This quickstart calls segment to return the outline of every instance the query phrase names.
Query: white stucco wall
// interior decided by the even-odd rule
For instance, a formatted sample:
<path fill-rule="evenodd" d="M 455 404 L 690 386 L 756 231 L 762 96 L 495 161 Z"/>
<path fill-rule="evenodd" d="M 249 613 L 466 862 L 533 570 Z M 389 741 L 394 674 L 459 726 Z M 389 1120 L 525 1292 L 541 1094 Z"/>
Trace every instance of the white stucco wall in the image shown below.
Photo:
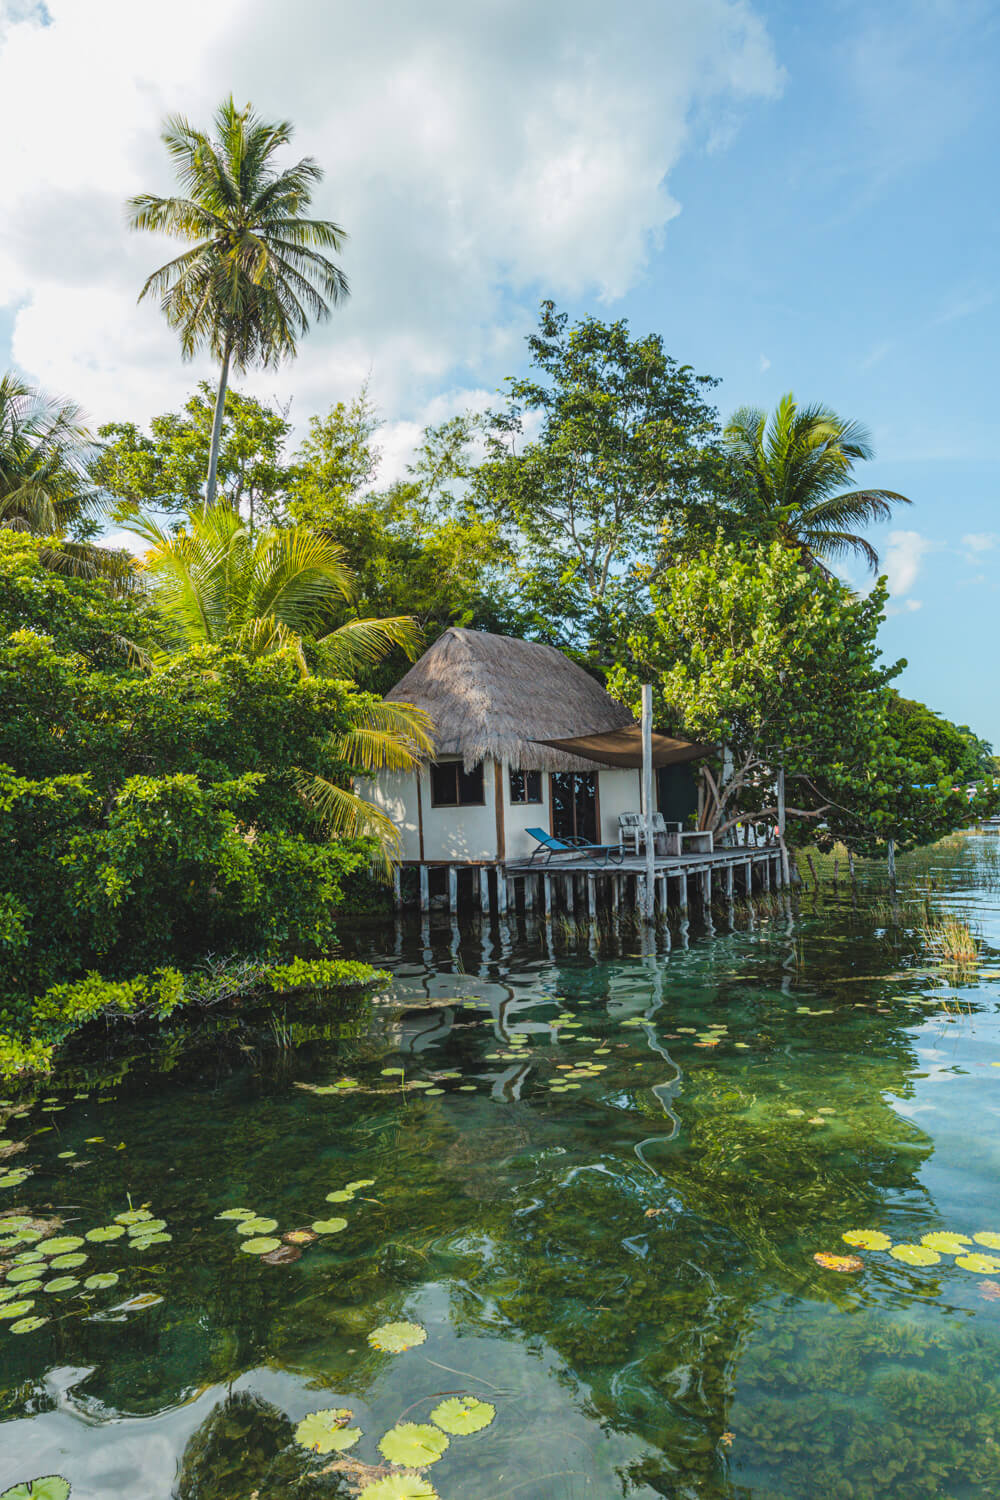
<path fill-rule="evenodd" d="M 624 812 L 638 812 L 641 807 L 641 773 L 634 769 L 599 768 L 599 803 L 601 826 L 601 842 L 615 845 L 618 841 L 618 815 Z"/>
<path fill-rule="evenodd" d="M 498 858 L 495 795 L 495 765 L 491 760 L 484 764 L 484 802 L 483 806 L 432 807 L 428 768 L 421 770 L 424 862 L 492 862 Z M 359 783 L 357 791 L 384 811 L 400 831 L 403 860 L 416 862 L 421 858 L 416 774 L 382 771 L 374 782 Z M 509 769 L 504 765 L 501 778 L 506 859 L 511 862 L 527 858 L 538 846 L 525 830 L 535 825 L 549 831 L 551 786 L 548 772 L 542 775 L 542 803 L 511 804 Z M 618 813 L 640 810 L 640 775 L 639 771 L 596 767 L 601 825 L 600 840 L 605 843 L 618 843 Z"/>

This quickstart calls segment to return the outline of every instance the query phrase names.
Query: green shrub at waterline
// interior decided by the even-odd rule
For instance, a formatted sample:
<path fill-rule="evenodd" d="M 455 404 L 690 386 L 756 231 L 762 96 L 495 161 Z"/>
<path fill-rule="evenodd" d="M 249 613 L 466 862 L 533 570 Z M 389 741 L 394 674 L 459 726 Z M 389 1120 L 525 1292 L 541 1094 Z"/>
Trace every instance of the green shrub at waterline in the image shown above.
<path fill-rule="evenodd" d="M 77 1030 L 98 1019 L 165 1020 L 181 1007 L 207 1008 L 214 1005 L 239 1003 L 300 990 L 357 991 L 389 980 L 388 974 L 364 963 L 345 960 L 295 960 L 285 963 L 255 963 L 247 961 L 230 970 L 220 965 L 213 971 L 186 974 L 169 967 L 121 981 L 104 979 L 94 972 L 77 981 L 53 986 L 34 1003 L 27 1018 L 27 1037 L 0 1030 L 0 1079 L 50 1072 L 56 1048 Z"/>

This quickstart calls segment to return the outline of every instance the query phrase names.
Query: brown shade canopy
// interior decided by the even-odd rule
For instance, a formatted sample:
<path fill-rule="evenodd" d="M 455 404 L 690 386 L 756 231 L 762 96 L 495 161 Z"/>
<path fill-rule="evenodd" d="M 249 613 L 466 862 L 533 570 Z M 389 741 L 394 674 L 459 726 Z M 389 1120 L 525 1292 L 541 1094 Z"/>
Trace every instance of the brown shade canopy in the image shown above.
<path fill-rule="evenodd" d="M 621 768 L 642 768 L 642 737 L 640 725 L 634 723 L 623 728 L 570 738 L 537 740 L 537 742 L 583 759 Z M 652 734 L 652 763 L 654 768 L 706 758 L 715 753 L 716 747 L 710 744 L 686 742 L 657 733 Z"/>

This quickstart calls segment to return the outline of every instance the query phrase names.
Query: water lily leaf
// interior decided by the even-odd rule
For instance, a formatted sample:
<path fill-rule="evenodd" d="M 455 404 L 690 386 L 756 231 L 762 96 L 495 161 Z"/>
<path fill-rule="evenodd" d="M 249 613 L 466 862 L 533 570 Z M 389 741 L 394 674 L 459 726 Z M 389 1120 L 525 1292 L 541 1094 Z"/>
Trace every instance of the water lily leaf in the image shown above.
<path fill-rule="evenodd" d="M 70 1483 L 60 1475 L 49 1475 L 16 1485 L 0 1494 L 0 1500 L 67 1500 L 71 1492 Z"/>
<path fill-rule="evenodd" d="M 43 1289 L 48 1293 L 56 1293 L 70 1290 L 79 1285 L 79 1279 L 72 1276 L 60 1276 L 46 1283 Z"/>
<path fill-rule="evenodd" d="M 79 1252 L 75 1252 L 58 1256 L 50 1261 L 50 1266 L 59 1269 L 73 1269 L 85 1263 L 88 1258 L 86 1254 Z"/>
<path fill-rule="evenodd" d="M 321 1409 L 308 1415 L 299 1422 L 295 1431 L 295 1439 L 298 1444 L 316 1453 L 341 1452 L 353 1447 L 362 1435 L 362 1428 L 347 1426 L 353 1413 L 348 1409 Z"/>
<path fill-rule="evenodd" d="M 96 1273 L 86 1278 L 84 1285 L 87 1290 L 101 1290 L 109 1287 L 117 1283 L 119 1279 L 118 1272 L 106 1272 L 104 1273 Z"/>
<path fill-rule="evenodd" d="M 973 1238 L 976 1243 L 991 1249 L 1000 1250 L 1000 1233 L 989 1231 L 982 1231 L 974 1234 Z"/>
<path fill-rule="evenodd" d="M 12 1324 L 9 1331 L 13 1334 L 23 1334 L 35 1331 L 50 1321 L 46 1316 L 29 1316 Z"/>
<path fill-rule="evenodd" d="M 318 1235 L 337 1233 L 346 1229 L 348 1223 L 346 1219 L 334 1217 L 328 1219 L 313 1221 L 311 1228 Z"/>
<path fill-rule="evenodd" d="M 110 1241 L 118 1238 L 125 1234 L 125 1226 L 117 1224 L 113 1224 L 93 1229 L 87 1232 L 85 1237 L 87 1241 L 98 1243 Z"/>
<path fill-rule="evenodd" d="M 254 1255 L 265 1255 L 279 1248 L 281 1240 L 271 1237 L 257 1237 L 241 1241 L 239 1248 L 242 1252 Z"/>
<path fill-rule="evenodd" d="M 375 1179 L 360 1179 L 345 1184 L 345 1191 L 352 1192 L 375 1185 Z"/>
<path fill-rule="evenodd" d="M 382 1479 L 366 1486 L 359 1494 L 358 1500 L 439 1500 L 438 1492 L 424 1477 L 401 1474 Z"/>
<path fill-rule="evenodd" d="M 13 1264 L 18 1265 L 27 1264 L 31 1263 L 36 1265 L 44 1259 L 42 1251 L 35 1249 L 18 1253 L 13 1260 Z"/>
<path fill-rule="evenodd" d="M 292 1263 L 301 1258 L 302 1250 L 294 1244 L 281 1243 L 274 1251 L 268 1253 L 261 1257 L 263 1262 L 270 1265 L 279 1265 Z"/>
<path fill-rule="evenodd" d="M 306 1245 L 314 1242 L 318 1237 L 316 1232 L 308 1228 L 298 1228 L 285 1233 L 282 1238 L 285 1243 L 293 1246 Z"/>
<path fill-rule="evenodd" d="M 408 1467 L 422 1467 L 435 1462 L 441 1457 L 450 1444 L 449 1437 L 438 1428 L 430 1425 L 406 1422 L 398 1424 L 383 1435 L 378 1444 L 380 1450 L 389 1462 Z"/>
<path fill-rule="evenodd" d="M 496 1415 L 496 1407 L 471 1396 L 465 1396 L 448 1399 L 440 1403 L 430 1414 L 430 1420 L 447 1433 L 454 1435 L 469 1435 L 483 1429 L 492 1423 Z"/>
<path fill-rule="evenodd" d="M 14 1266 L 6 1275 L 6 1281 L 10 1283 L 16 1283 L 30 1280 L 36 1277 L 38 1272 L 38 1267 L 36 1263 L 20 1266 Z"/>
<path fill-rule="evenodd" d="M 27 1294 L 19 1283 L 19 1285 L 0 1287 L 0 1304 L 16 1298 L 24 1297 Z M 33 1282 L 26 1285 L 33 1286 Z"/>
<path fill-rule="evenodd" d="M 927 1233 L 921 1237 L 921 1244 L 940 1253 L 952 1255 L 957 1255 L 961 1253 L 963 1247 L 972 1243 L 969 1237 L 958 1234 L 942 1231 Z"/>
<path fill-rule="evenodd" d="M 269 1234 L 278 1227 L 278 1221 L 272 1218 L 256 1217 L 240 1222 L 237 1226 L 237 1235 L 262 1235 Z"/>
<path fill-rule="evenodd" d="M 1000 1259 L 995 1257 L 977 1253 L 958 1255 L 955 1264 L 965 1269 L 983 1274 L 994 1274 L 1000 1270 Z"/>
<path fill-rule="evenodd" d="M 131 1236 L 145 1237 L 152 1234 L 162 1232 L 166 1227 L 166 1220 L 150 1217 L 142 1221 L 127 1226 L 127 1233 Z"/>
<path fill-rule="evenodd" d="M 145 1249 L 152 1245 L 170 1242 L 173 1237 L 170 1233 L 156 1233 L 151 1235 L 137 1236 L 129 1240 L 129 1248 L 139 1250 Z"/>
<path fill-rule="evenodd" d="M 0 1319 L 13 1319 L 22 1317 L 29 1312 L 34 1305 L 34 1299 L 28 1298 L 0 1305 Z"/>
<path fill-rule="evenodd" d="M 874 1230 L 851 1230 L 843 1233 L 842 1239 L 849 1245 L 870 1250 L 885 1250 L 890 1248 L 892 1243 L 891 1238 L 883 1232 Z"/>
<path fill-rule="evenodd" d="M 243 1208 L 232 1208 L 223 1211 L 216 1215 L 216 1219 L 223 1220 L 231 1220 L 235 1221 L 252 1219 L 256 1216 L 255 1211 Z"/>
<path fill-rule="evenodd" d="M 325 1201 L 333 1203 L 338 1202 L 340 1203 L 352 1201 L 354 1196 L 353 1192 L 346 1189 L 333 1191 L 327 1194 Z"/>
<path fill-rule="evenodd" d="M 411 1080 L 408 1087 L 412 1089 L 419 1089 L 424 1090 L 432 1088 L 433 1086 L 432 1082 L 428 1080 Z"/>
<path fill-rule="evenodd" d="M 21 1168 L 6 1173 L 0 1177 L 0 1188 L 5 1187 L 15 1187 L 21 1185 L 31 1174 L 29 1169 L 25 1168 Z"/>
<path fill-rule="evenodd" d="M 398 1353 L 421 1344 L 427 1339 L 426 1329 L 415 1323 L 403 1321 L 382 1325 L 368 1334 L 368 1342 L 374 1348 L 383 1352 Z"/>
<path fill-rule="evenodd" d="M 381 1076 L 404 1076 L 404 1069 L 400 1068 L 385 1068 L 381 1070 Z"/>
<path fill-rule="evenodd" d="M 115 1222 L 128 1226 L 153 1219 L 153 1215 L 148 1209 L 142 1208 L 137 1209 L 130 1209 L 115 1216 Z"/>
<path fill-rule="evenodd" d="M 82 1237 L 72 1236 L 59 1236 L 42 1242 L 39 1247 L 45 1257 L 49 1257 L 76 1250 L 82 1247 L 85 1242 Z"/>
<path fill-rule="evenodd" d="M 889 1254 L 894 1258 L 904 1263 L 915 1266 L 925 1266 L 937 1263 L 941 1258 L 937 1251 L 921 1245 L 905 1244 L 899 1244 L 890 1249 Z"/>
<path fill-rule="evenodd" d="M 864 1268 L 864 1262 L 859 1256 L 840 1256 L 826 1252 L 818 1252 L 813 1255 L 814 1261 L 822 1267 L 843 1274 L 851 1274 Z"/>

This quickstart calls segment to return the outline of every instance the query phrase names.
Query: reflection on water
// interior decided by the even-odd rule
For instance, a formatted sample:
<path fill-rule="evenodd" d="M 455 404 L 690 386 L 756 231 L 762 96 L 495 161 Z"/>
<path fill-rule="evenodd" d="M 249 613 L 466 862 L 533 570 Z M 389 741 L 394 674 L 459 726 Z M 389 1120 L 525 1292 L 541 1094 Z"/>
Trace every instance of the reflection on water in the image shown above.
<path fill-rule="evenodd" d="M 8 1104 L 3 1139 L 28 1145 L 3 1164 L 33 1169 L 25 1182 L 1 1189 L 0 1206 L 59 1220 L 77 1238 L 146 1203 L 171 1239 L 145 1245 L 136 1233 L 84 1243 L 85 1263 L 62 1271 L 74 1285 L 30 1295 L 44 1326 L 16 1335 L 0 1320 L 0 1485 L 58 1470 L 72 1480 L 74 1500 L 261 1500 L 355 1493 L 293 1443 L 294 1424 L 315 1408 L 349 1407 L 365 1434 L 351 1456 L 377 1465 L 377 1439 L 400 1418 L 424 1422 L 443 1393 L 470 1392 L 496 1404 L 494 1424 L 453 1444 L 429 1474 L 444 1500 L 580 1500 L 584 1497 L 982 1497 L 1000 1494 L 1000 1275 L 962 1269 L 950 1254 L 924 1268 L 869 1250 L 854 1276 L 821 1269 L 814 1252 L 847 1253 L 843 1232 L 871 1228 L 910 1244 L 932 1230 L 999 1231 L 1000 964 L 957 976 L 928 965 L 897 921 L 844 887 L 765 917 L 675 934 L 671 952 L 598 955 L 591 939 L 567 951 L 541 931 L 420 929 L 389 940 L 393 985 L 375 1005 L 343 1020 L 274 1016 L 271 1045 L 233 1020 L 193 1043 L 167 1037 L 156 1054 L 120 1060 L 103 1083 L 80 1057 L 33 1100 Z M 918 879 L 998 944 L 995 840 L 969 839 L 926 855 Z M 278 1223 L 272 1234 L 343 1215 L 347 1229 L 321 1235 L 293 1264 L 269 1265 L 242 1250 L 233 1222 L 216 1216 L 238 1206 Z M 401 1317 L 425 1326 L 426 1342 L 397 1356 L 370 1348 L 368 1332 Z M 88 1290 L 85 1277 L 115 1272 L 114 1287 Z M 326 1195 L 370 1178 L 373 1183 L 330 1205 Z M 122 1308 L 143 1293 L 162 1301 Z"/>

